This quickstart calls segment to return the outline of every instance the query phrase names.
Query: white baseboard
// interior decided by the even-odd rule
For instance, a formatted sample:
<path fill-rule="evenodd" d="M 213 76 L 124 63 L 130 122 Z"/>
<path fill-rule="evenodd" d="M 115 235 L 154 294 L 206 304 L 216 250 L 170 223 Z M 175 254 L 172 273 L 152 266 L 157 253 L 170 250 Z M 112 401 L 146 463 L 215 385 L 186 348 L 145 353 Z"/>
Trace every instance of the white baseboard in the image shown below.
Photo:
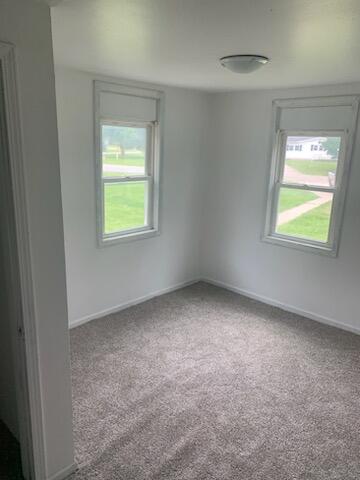
<path fill-rule="evenodd" d="M 69 327 L 71 329 L 79 326 L 88 322 L 105 316 L 111 314 L 116 313 L 120 311 L 135 305 L 139 304 L 156 297 L 161 295 L 175 291 L 198 282 L 200 280 L 196 278 L 189 281 L 182 282 L 178 284 L 155 291 L 148 294 L 123 303 L 113 307 L 98 312 L 78 319 L 70 322 Z"/>
<path fill-rule="evenodd" d="M 202 277 L 201 281 L 211 284 L 242 295 L 261 302 L 269 305 L 274 306 L 286 311 L 297 314 L 315 321 L 347 331 L 360 335 L 360 329 L 346 324 L 341 323 L 333 319 L 307 311 L 273 299 L 252 292 L 245 289 L 239 288 L 229 284 L 209 278 Z"/>
<path fill-rule="evenodd" d="M 75 471 L 77 466 L 76 465 L 75 463 L 74 463 L 69 466 L 63 469 L 50 477 L 47 478 L 47 480 L 63 480 L 65 479 Z"/>
<path fill-rule="evenodd" d="M 110 314 L 115 313 L 130 307 L 144 302 L 148 300 L 164 294 L 169 293 L 201 281 L 214 285 L 261 302 L 310 319 L 318 322 L 360 335 L 360 329 L 337 321 L 333 319 L 311 312 L 293 306 L 262 295 L 257 294 L 248 290 L 236 287 L 221 281 L 206 277 L 200 277 L 162 289 L 123 303 L 111 308 L 81 318 L 71 322 L 69 328 L 71 329 L 86 323 L 92 320 L 97 319 Z"/>

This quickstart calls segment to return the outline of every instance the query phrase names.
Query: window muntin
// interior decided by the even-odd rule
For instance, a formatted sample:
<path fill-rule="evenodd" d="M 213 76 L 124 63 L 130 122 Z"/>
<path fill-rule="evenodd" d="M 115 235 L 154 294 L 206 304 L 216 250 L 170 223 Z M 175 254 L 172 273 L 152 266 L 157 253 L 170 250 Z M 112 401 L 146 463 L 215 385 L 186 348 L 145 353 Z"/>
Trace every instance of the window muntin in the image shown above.
<path fill-rule="evenodd" d="M 156 159 L 155 155 L 156 149 L 156 132 L 157 126 L 156 122 L 140 122 L 132 123 L 107 120 L 100 123 L 101 167 L 102 234 L 102 239 L 105 241 L 154 230 L 153 210 L 154 206 L 154 170 Z"/>
<path fill-rule="evenodd" d="M 332 250 L 335 240 L 334 228 L 336 211 L 336 204 L 340 191 L 344 157 L 346 132 L 342 131 L 330 132 L 296 132 L 280 130 L 277 136 L 277 144 L 273 160 L 275 171 L 275 180 L 272 190 L 271 203 L 270 231 L 268 236 L 273 239 L 325 250 Z M 315 144 L 322 145 L 322 150 L 315 151 L 310 147 Z M 302 150 L 296 149 L 296 145 L 302 145 Z"/>

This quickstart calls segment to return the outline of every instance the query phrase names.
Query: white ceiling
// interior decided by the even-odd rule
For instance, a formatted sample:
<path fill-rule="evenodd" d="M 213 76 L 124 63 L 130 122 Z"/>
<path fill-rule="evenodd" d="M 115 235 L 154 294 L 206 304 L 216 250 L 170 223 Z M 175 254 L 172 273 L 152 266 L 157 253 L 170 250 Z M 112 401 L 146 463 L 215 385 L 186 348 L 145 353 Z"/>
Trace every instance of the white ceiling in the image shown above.
<path fill-rule="evenodd" d="M 348 82 L 360 80 L 360 0 L 65 0 L 52 8 L 55 63 L 61 65 L 104 74 L 165 84 L 212 90 L 229 90 L 299 86 Z M 270 56 L 271 62 L 260 70 L 249 74 L 242 75 L 231 73 L 220 66 L 218 60 L 221 56 L 240 53 Z"/>

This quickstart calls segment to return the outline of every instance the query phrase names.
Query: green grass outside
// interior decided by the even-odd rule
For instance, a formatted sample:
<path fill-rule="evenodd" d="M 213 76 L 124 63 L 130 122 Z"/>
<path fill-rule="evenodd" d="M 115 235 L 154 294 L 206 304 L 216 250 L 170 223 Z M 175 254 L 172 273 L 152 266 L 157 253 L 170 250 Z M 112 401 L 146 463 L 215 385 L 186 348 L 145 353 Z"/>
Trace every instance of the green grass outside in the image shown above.
<path fill-rule="evenodd" d="M 291 159 L 287 159 L 286 164 L 291 167 L 303 174 L 312 175 L 327 176 L 329 172 L 336 172 L 337 160 L 305 160 Z"/>
<path fill-rule="evenodd" d="M 290 189 L 292 188 L 281 188 L 279 201 L 278 208 L 279 213 L 290 209 L 317 198 L 315 194 L 309 191 Z"/>
<path fill-rule="evenodd" d="M 325 242 L 328 240 L 329 225 L 330 221 L 331 207 L 332 202 L 330 201 L 322 205 L 321 205 L 291 221 L 278 227 L 276 231 L 282 234 L 306 238 L 318 241 Z"/>
<path fill-rule="evenodd" d="M 110 172 L 106 171 L 108 172 L 103 172 L 103 178 L 110 178 L 115 177 L 119 178 L 127 176 L 126 175 L 125 173 L 117 172 Z"/>
<path fill-rule="evenodd" d="M 113 184 L 105 186 L 105 233 L 112 233 L 123 230 L 144 226 L 145 206 L 145 192 L 146 187 L 144 183 L 132 183 L 130 184 Z"/>
<path fill-rule="evenodd" d="M 140 166 L 144 166 L 145 164 L 145 159 L 144 154 L 132 153 L 126 153 L 123 158 L 119 155 L 118 154 L 118 158 L 115 153 L 113 154 L 109 154 L 103 155 L 103 163 L 106 164 L 119 165 Z"/>
<path fill-rule="evenodd" d="M 145 185 L 140 183 L 117 185 L 106 185 L 105 190 L 105 232 L 109 233 L 144 226 L 145 204 Z M 283 234 L 302 237 L 326 242 L 328 236 L 331 202 L 328 202 L 277 228 L 277 232 Z M 280 195 L 278 209 L 280 213 L 317 198 L 313 192 L 291 189 L 282 187 Z M 320 174 L 333 170 L 336 165 L 336 161 L 307 161 L 289 160 L 292 166 L 300 171 L 299 163 L 303 173 Z M 144 165 L 144 157 L 137 154 L 128 154 L 117 159 L 115 155 L 107 155 L 103 162 L 120 165 L 133 165 L 140 166 Z M 107 172 L 106 176 L 113 176 L 118 174 Z M 322 171 L 319 165 L 312 164 L 321 164 Z"/>

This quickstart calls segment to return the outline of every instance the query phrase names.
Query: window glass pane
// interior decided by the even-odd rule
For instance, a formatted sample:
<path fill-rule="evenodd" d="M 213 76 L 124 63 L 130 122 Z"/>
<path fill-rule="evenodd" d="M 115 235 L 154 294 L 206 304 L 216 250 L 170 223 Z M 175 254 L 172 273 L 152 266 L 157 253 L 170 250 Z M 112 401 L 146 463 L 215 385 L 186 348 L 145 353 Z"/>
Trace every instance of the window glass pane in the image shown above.
<path fill-rule="evenodd" d="M 335 185 L 335 181 L 341 138 L 337 137 L 295 136 L 288 136 L 287 139 L 285 153 L 285 161 L 283 181 L 288 183 L 314 185 L 319 186 L 332 187 Z"/>
<path fill-rule="evenodd" d="M 122 183 L 109 183 L 104 185 L 104 222 L 105 234 L 108 234 L 125 230 L 142 227 L 147 225 L 147 189 L 148 191 L 147 182 L 126 182 Z"/>
<path fill-rule="evenodd" d="M 146 143 L 147 131 L 146 127 L 134 127 L 111 125 L 102 125 L 102 163 L 103 177 L 120 177 L 141 175 L 145 175 Z"/>
<path fill-rule="evenodd" d="M 328 239 L 333 194 L 326 192 L 310 191 L 298 189 L 286 188 L 282 187 L 279 194 L 278 209 L 276 225 L 276 232 L 281 234 L 286 235 L 314 240 L 326 243 Z"/>

